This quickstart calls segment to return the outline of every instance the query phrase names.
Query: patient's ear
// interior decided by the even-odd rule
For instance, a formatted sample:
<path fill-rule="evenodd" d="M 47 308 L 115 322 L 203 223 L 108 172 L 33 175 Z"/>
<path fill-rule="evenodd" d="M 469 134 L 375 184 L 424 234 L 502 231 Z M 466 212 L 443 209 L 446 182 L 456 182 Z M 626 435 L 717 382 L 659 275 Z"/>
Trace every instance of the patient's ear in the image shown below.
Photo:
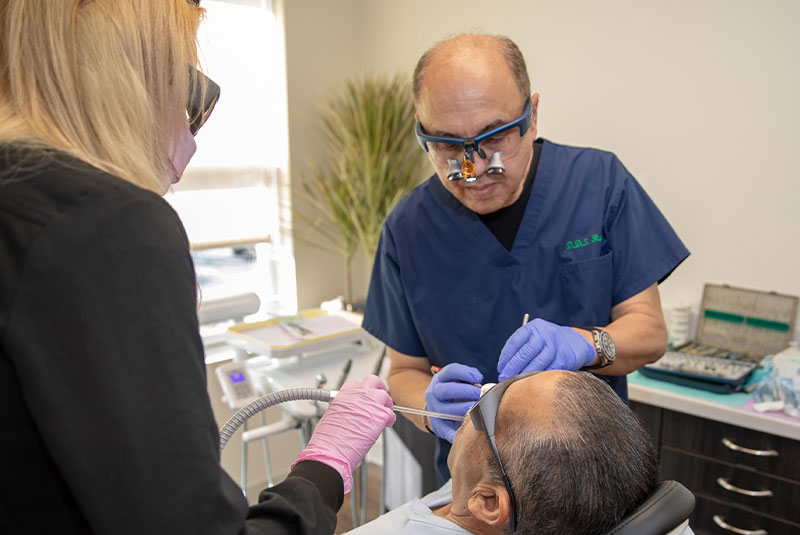
<path fill-rule="evenodd" d="M 468 503 L 468 507 L 473 516 L 477 519 L 488 525 L 495 526 L 502 526 L 508 521 L 510 514 L 510 501 L 507 491 L 504 486 L 486 482 L 479 482 L 472 491 Z"/>

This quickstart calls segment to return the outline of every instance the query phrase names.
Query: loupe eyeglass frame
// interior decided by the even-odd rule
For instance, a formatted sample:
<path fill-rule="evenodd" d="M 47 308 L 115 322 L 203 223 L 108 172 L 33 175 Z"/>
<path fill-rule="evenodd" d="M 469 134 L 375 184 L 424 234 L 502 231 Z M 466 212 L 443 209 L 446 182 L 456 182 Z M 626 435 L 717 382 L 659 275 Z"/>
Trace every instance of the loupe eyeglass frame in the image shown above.
<path fill-rule="evenodd" d="M 487 155 L 480 146 L 480 143 L 486 139 L 513 128 L 519 127 L 521 138 L 525 135 L 530 127 L 532 120 L 532 103 L 530 99 L 526 99 L 526 104 L 522 113 L 517 119 L 472 138 L 463 138 L 432 136 L 425 133 L 420 120 L 416 122 L 415 132 L 419 143 L 425 152 L 430 152 L 428 143 L 442 143 L 461 146 L 464 151 L 465 159 L 475 162 L 473 152 L 477 151 L 479 155 L 482 159 L 486 159 Z"/>

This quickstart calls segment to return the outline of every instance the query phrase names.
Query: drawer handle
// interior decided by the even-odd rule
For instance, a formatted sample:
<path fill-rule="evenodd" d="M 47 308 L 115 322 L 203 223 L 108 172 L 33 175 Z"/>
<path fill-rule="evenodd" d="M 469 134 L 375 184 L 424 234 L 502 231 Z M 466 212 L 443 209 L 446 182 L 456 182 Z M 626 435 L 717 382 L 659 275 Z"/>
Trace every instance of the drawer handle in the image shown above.
<path fill-rule="evenodd" d="M 714 515 L 713 520 L 718 526 L 724 529 L 740 535 L 768 535 L 767 531 L 762 529 L 752 530 L 746 530 L 734 527 L 726 523 L 723 518 L 718 515 Z"/>
<path fill-rule="evenodd" d="M 718 485 L 726 490 L 738 493 L 743 495 L 757 497 L 772 497 L 774 493 L 770 490 L 763 490 L 757 491 L 742 489 L 730 484 L 726 479 L 719 477 L 717 480 Z"/>
<path fill-rule="evenodd" d="M 779 452 L 775 450 L 755 450 L 746 448 L 739 446 L 728 439 L 723 437 L 722 441 L 723 445 L 732 450 L 745 453 L 756 456 L 773 457 L 779 456 Z"/>

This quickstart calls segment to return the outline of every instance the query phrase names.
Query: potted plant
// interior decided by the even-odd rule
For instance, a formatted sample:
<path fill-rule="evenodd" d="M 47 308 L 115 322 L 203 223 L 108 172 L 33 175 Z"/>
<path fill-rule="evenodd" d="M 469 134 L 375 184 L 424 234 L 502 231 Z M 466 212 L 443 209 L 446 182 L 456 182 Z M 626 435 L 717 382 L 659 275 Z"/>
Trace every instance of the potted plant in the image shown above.
<path fill-rule="evenodd" d="M 336 243 L 345 261 L 346 304 L 353 304 L 352 269 L 354 257 L 359 247 L 370 260 L 374 257 L 384 220 L 394 205 L 421 181 L 424 152 L 419 149 L 414 134 L 414 104 L 409 83 L 400 75 L 391 77 L 369 76 L 347 80 L 342 90 L 331 95 L 321 109 L 327 152 L 324 166 L 309 164 L 309 173 L 298 187 L 310 210 L 306 212 L 295 212 L 311 231 L 299 238 L 322 248 Z"/>

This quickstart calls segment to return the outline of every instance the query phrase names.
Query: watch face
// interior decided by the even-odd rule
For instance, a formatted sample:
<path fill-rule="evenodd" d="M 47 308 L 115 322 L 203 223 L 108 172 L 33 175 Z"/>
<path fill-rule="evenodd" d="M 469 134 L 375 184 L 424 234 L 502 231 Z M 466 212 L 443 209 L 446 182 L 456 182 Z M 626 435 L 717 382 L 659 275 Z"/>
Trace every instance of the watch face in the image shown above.
<path fill-rule="evenodd" d="M 609 362 L 613 361 L 615 358 L 615 346 L 613 341 L 609 333 L 605 331 L 600 331 L 599 344 L 602 350 Z"/>

